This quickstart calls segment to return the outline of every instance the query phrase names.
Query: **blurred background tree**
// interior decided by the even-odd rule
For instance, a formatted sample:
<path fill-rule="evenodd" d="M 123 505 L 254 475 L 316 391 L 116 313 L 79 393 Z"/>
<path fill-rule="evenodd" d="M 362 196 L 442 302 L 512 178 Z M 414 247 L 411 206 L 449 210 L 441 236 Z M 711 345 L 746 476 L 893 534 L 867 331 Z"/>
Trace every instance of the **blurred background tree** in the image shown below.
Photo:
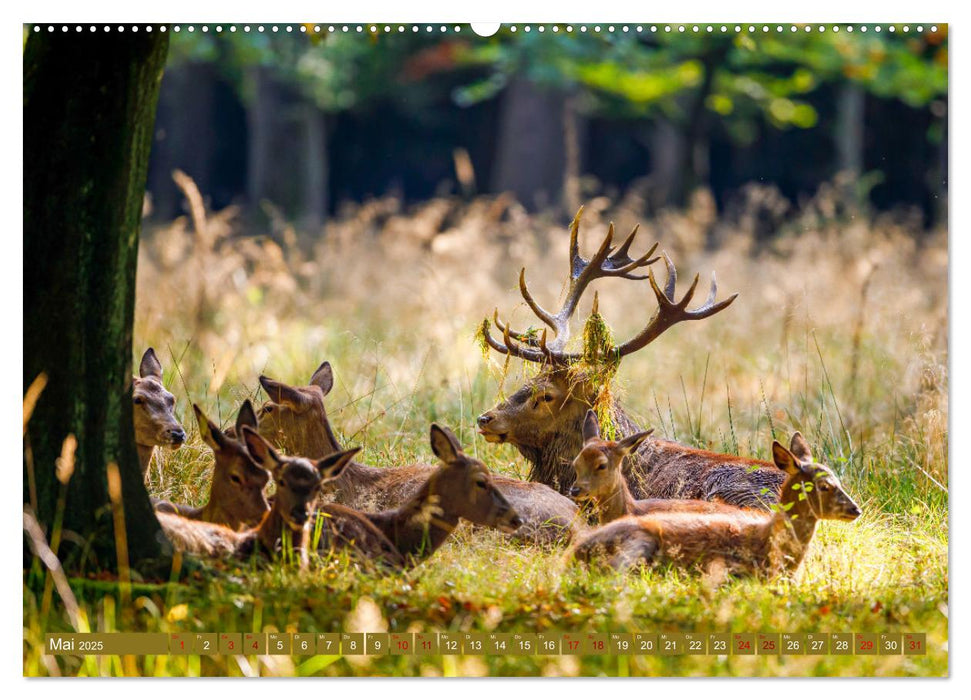
<path fill-rule="evenodd" d="M 773 185 L 791 200 L 809 194 L 841 173 L 851 201 L 882 209 L 915 204 L 929 223 L 946 213 L 947 135 L 947 27 L 861 29 L 777 26 L 693 32 L 614 32 L 546 27 L 544 33 L 506 27 L 488 40 L 463 32 L 376 26 L 376 32 L 316 33 L 309 24 L 305 33 L 222 31 L 175 34 L 161 97 L 149 188 L 158 218 L 177 215 L 181 198 L 169 175 L 175 167 L 188 172 L 217 207 L 238 201 L 256 216 L 274 210 L 315 230 L 342 201 L 394 193 L 411 202 L 437 195 L 510 192 L 528 209 L 558 207 L 566 216 L 584 197 L 642 187 L 651 206 L 682 205 L 695 188 L 708 187 L 721 208 L 749 181 Z"/>

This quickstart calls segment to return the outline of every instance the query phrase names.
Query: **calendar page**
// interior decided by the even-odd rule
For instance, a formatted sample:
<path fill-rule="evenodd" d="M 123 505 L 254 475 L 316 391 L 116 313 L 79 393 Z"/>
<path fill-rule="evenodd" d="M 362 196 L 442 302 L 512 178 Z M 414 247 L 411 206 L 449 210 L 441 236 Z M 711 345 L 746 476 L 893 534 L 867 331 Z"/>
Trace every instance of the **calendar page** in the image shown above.
<path fill-rule="evenodd" d="M 23 23 L 23 675 L 28 677 L 943 676 L 949 675 L 948 26 L 946 22 L 870 23 L 658 22 L 633 5 L 627 22 L 330 22 L 323 4 L 309 22 Z"/>

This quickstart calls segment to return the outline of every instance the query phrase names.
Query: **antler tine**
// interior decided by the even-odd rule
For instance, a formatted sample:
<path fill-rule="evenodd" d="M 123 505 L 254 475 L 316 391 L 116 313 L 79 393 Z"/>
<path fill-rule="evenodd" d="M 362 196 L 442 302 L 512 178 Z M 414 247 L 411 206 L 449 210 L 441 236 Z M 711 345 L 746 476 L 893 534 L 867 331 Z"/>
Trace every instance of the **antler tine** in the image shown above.
<path fill-rule="evenodd" d="M 536 346 L 536 341 L 530 334 L 513 330 L 507 324 L 502 321 L 498 315 L 498 309 L 494 310 L 493 320 L 496 326 L 504 335 L 508 331 L 510 336 L 521 343 L 525 343 L 532 346 Z"/>
<path fill-rule="evenodd" d="M 696 275 L 691 285 L 679 301 L 675 296 L 677 273 L 676 268 L 666 253 L 662 253 L 668 270 L 668 277 L 663 292 L 659 287 L 653 274 L 653 270 L 649 270 L 648 279 L 658 304 L 658 309 L 645 328 L 638 334 L 614 350 L 619 358 L 647 346 L 670 327 L 682 321 L 698 320 L 710 317 L 728 307 L 738 297 L 737 293 L 716 304 L 717 286 L 713 272 L 711 287 L 706 301 L 698 308 L 691 310 L 686 309 L 696 290 L 701 275 Z"/>
<path fill-rule="evenodd" d="M 529 307 L 539 318 L 551 328 L 556 331 L 560 330 L 557 324 L 557 319 L 535 301 L 528 289 L 525 278 L 525 266 L 521 271 L 519 279 L 519 283 L 521 294 Z"/>

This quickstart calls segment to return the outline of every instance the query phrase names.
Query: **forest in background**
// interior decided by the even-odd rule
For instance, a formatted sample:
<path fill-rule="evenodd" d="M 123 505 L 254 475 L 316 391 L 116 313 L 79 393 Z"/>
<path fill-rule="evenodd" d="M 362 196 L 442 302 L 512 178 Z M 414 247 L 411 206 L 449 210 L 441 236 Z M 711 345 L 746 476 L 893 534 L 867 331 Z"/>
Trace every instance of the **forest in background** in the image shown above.
<path fill-rule="evenodd" d="M 648 207 L 683 206 L 697 187 L 709 188 L 721 213 L 745 208 L 746 184 L 770 185 L 794 205 L 813 197 L 820 185 L 841 175 L 854 200 L 885 210 L 903 207 L 919 210 L 925 226 L 942 220 L 947 208 L 947 26 L 908 26 L 758 25 L 683 32 L 645 25 L 613 28 L 586 25 L 504 26 L 494 37 L 482 38 L 463 27 L 364 25 L 362 31 L 311 24 L 261 32 L 243 25 L 174 31 L 159 102 L 148 185 L 152 217 L 163 222 L 182 212 L 181 195 L 170 176 L 176 167 L 189 174 L 217 208 L 240 203 L 262 223 L 275 214 L 317 228 L 345 202 L 392 195 L 413 203 L 434 196 L 510 193 L 531 211 L 555 207 L 564 221 L 590 196 L 615 197 L 633 187 L 645 193 Z M 782 204 L 763 213 L 766 235 L 798 207 Z"/>

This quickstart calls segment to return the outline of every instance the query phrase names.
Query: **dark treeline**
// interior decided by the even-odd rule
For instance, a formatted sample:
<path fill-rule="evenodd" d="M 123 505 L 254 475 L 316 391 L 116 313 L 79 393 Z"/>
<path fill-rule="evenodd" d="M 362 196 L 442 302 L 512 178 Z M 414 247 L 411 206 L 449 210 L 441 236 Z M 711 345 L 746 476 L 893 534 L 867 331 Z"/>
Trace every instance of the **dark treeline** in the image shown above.
<path fill-rule="evenodd" d="M 288 218 L 316 226 L 343 202 L 394 193 L 411 202 L 436 195 L 511 192 L 529 208 L 563 204 L 566 213 L 583 197 L 643 186 L 652 204 L 683 204 L 693 187 L 708 186 L 722 208 L 745 183 L 772 184 L 790 201 L 813 194 L 821 184 L 845 172 L 861 200 L 880 209 L 917 205 L 929 224 L 946 214 L 947 39 L 944 27 L 935 32 L 855 35 L 834 33 L 754 36 L 615 36 L 515 35 L 505 30 L 492 39 L 458 36 L 264 35 L 175 36 L 161 93 L 149 179 L 154 216 L 164 220 L 181 213 L 181 197 L 170 176 L 176 167 L 191 175 L 216 209 L 234 202 L 261 216 L 269 202 Z"/>

